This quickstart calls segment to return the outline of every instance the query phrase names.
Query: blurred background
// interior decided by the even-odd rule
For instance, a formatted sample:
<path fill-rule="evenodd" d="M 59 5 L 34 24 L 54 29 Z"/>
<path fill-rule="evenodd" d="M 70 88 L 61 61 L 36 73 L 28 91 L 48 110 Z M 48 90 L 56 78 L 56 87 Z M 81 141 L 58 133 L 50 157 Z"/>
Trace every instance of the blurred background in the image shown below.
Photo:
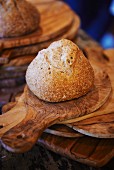
<path fill-rule="evenodd" d="M 63 0 L 80 16 L 81 20 L 81 28 L 86 31 L 86 33 L 92 37 L 101 44 L 103 48 L 114 48 L 114 0 Z"/>

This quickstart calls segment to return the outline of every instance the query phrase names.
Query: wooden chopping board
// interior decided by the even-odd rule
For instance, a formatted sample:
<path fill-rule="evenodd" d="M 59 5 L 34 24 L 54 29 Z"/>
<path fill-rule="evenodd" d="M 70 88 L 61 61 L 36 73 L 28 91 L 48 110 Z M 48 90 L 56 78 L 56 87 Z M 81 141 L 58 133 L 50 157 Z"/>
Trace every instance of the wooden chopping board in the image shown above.
<path fill-rule="evenodd" d="M 60 35 L 64 34 L 64 32 L 68 31 L 72 25 L 73 21 L 74 23 L 74 18 L 75 18 L 77 25 L 76 23 L 75 31 L 77 31 L 80 25 L 80 21 L 79 17 L 75 14 L 74 13 L 65 3 L 59 1 L 55 1 L 55 2 L 37 4 L 37 2 L 35 5 L 38 9 L 41 15 L 41 19 L 40 26 L 39 30 L 30 34 L 23 36 L 20 37 L 0 39 L 0 43 L 3 47 L 4 49 L 7 48 L 17 47 L 22 46 L 39 43 L 43 42 L 48 41 L 51 39 L 55 38 Z M 50 7 L 51 5 L 51 9 Z"/>
<path fill-rule="evenodd" d="M 81 141 L 80 138 L 76 138 L 76 140 L 67 138 L 58 137 L 54 135 L 49 135 L 43 134 L 40 139 L 39 142 L 46 146 L 53 151 L 57 153 L 61 154 L 70 158 L 89 165 L 94 166 L 100 167 L 106 164 L 114 155 L 114 140 L 112 139 L 98 139 L 90 137 L 83 137 Z M 78 41 L 76 41 L 82 49 L 86 46 L 89 46 L 95 48 L 94 52 L 95 51 L 99 51 L 99 48 L 101 51 L 101 47 L 99 47 L 99 45 L 88 37 L 81 29 L 78 35 Z M 13 88 L 9 95 L 9 91 L 12 89 L 6 89 L 7 94 L 2 97 L 2 102 L 3 100 L 6 102 L 10 101 L 12 94 L 19 91 L 20 90 L 16 88 L 15 92 L 14 92 Z M 96 62 L 103 62 L 106 60 L 102 57 L 100 58 L 97 54 L 98 61 Z"/>
<path fill-rule="evenodd" d="M 94 117 L 87 119 L 87 117 L 86 116 L 84 121 L 84 119 L 82 120 L 78 119 L 70 120 L 68 126 L 72 127 L 74 129 L 79 132 L 84 134 L 87 135 L 95 137 L 104 138 L 114 138 L 114 101 L 114 64 L 114 48 L 113 50 L 111 49 L 112 50 L 108 50 L 104 53 L 105 55 L 105 63 L 101 62 L 99 62 L 99 65 L 101 68 L 106 70 L 110 78 L 112 86 L 112 93 L 109 99 L 108 100 L 100 109 L 93 113 L 94 115 Z M 99 54 L 92 49 L 90 48 L 86 48 L 85 50 L 87 54 L 88 58 L 90 58 L 90 62 L 95 65 L 96 60 L 94 57 L 92 60 L 91 56 L 98 56 Z M 67 123 L 68 123 L 68 121 L 64 122 Z"/>
<path fill-rule="evenodd" d="M 23 94 L 22 95 L 19 99 L 16 105 L 11 110 L 0 117 L 0 123 L 1 127 L 0 132 L 1 140 L 4 147 L 10 151 L 15 152 L 24 152 L 30 149 L 35 144 L 39 137 L 45 129 L 53 124 L 58 123 L 61 121 L 76 117 L 79 117 L 88 114 L 102 106 L 106 101 L 111 91 L 111 86 L 110 81 L 107 74 L 98 69 L 95 73 L 96 81 L 95 80 L 95 85 L 92 90 L 85 95 L 78 99 L 76 99 L 69 101 L 64 102 L 56 103 L 55 104 L 46 102 L 40 100 L 26 87 Z M 105 88 L 104 82 L 107 82 L 107 86 Z"/>
<path fill-rule="evenodd" d="M 38 141 L 39 144 L 41 144 L 51 150 L 56 153 L 58 153 L 64 156 L 87 165 L 97 167 L 101 167 L 108 163 L 114 156 L 114 139 L 105 139 L 95 138 L 87 136 L 85 136 L 77 138 L 69 138 L 61 137 L 49 134 L 43 133 L 39 140 Z"/>
<path fill-rule="evenodd" d="M 77 132 L 71 128 L 65 125 L 56 124 L 54 125 L 53 125 L 47 128 L 44 132 L 47 133 L 52 134 L 57 136 L 66 137 L 70 137 L 74 138 L 77 137 L 81 137 L 84 135 L 82 134 Z M 18 93 L 14 95 L 13 100 L 13 102 L 10 102 L 6 104 L 2 107 L 2 114 L 3 114 L 11 110 L 16 104 L 16 102 L 20 99 L 18 98 L 22 95 L 22 91 L 20 94 L 18 91 Z"/>
<path fill-rule="evenodd" d="M 68 129 L 66 126 L 62 125 L 52 125 L 54 126 L 50 127 L 52 129 L 61 132 L 61 136 L 60 133 L 59 135 L 55 133 L 54 135 L 47 133 L 43 133 L 39 140 L 38 139 L 38 143 L 42 145 L 55 152 L 63 155 L 82 163 L 88 164 L 90 166 L 95 166 L 99 167 L 105 165 L 114 155 L 114 144 L 113 146 L 114 140 L 112 139 L 100 139 L 84 136 L 82 138 L 81 134 L 74 133 L 74 131 Z M 3 111 L 5 112 L 11 109 L 15 104 L 14 102 L 8 104 L 3 107 Z M 70 135 L 74 135 L 73 136 L 65 136 L 64 138 L 64 134 Z M 63 133 L 63 132 L 67 132 L 68 133 Z M 78 138 L 77 134 L 78 135 L 80 136 Z M 85 148 L 86 146 L 86 150 Z"/>
<path fill-rule="evenodd" d="M 82 137 L 84 135 L 82 134 L 77 132 L 71 128 L 69 128 L 69 127 L 65 125 L 56 124 L 54 125 L 53 125 L 47 128 L 44 132 L 45 133 L 51 134 L 62 137 L 74 138 L 78 137 Z"/>
<path fill-rule="evenodd" d="M 68 138 L 63 138 L 49 134 L 43 134 L 38 142 L 46 147 L 51 150 L 55 152 L 66 156 L 79 162 L 86 164 L 90 166 L 101 167 L 108 163 L 110 160 L 110 159 L 114 157 L 114 139 L 105 139 L 95 138 L 87 136 L 85 136 L 81 138 L 74 138 L 76 139 Z M 91 48 L 94 49 L 94 56 L 96 52 L 97 53 L 96 57 L 92 57 L 92 60 L 95 60 L 95 63 L 97 60 L 97 63 L 101 65 L 101 63 L 110 65 L 108 64 L 110 63 L 113 67 L 114 63 L 114 49 L 102 51 L 102 54 L 99 50 L 99 48 L 93 48 L 95 47 Z M 96 118 L 98 117 L 94 117 L 94 118 L 87 119 L 76 123 L 77 125 L 78 123 L 81 124 L 81 122 L 84 126 L 84 123 L 88 125 L 90 119 L 90 126 L 92 122 L 92 120 L 95 124 L 94 119 L 101 121 Z M 107 121 L 109 114 L 107 116 L 103 115 L 101 116 L 103 119 L 105 118 L 104 124 Z M 105 106 L 109 104 L 108 103 L 99 109 L 103 111 Z M 94 47 L 95 46 L 98 44 L 93 43 Z M 107 67 L 102 66 L 101 67 L 105 68 Z M 98 51 L 100 52 L 98 55 Z M 98 115 L 99 119 L 100 119 L 100 115 L 99 117 Z M 114 113 L 113 111 L 112 115 Z M 112 122 L 114 120 L 113 118 Z M 88 38 L 87 36 L 86 39 Z"/>
<path fill-rule="evenodd" d="M 77 132 L 71 128 L 65 125 L 56 124 L 54 125 L 53 125 L 47 128 L 44 132 L 45 133 L 52 134 L 58 136 L 65 137 L 69 137 L 73 138 L 77 137 L 81 137 L 84 135 L 82 134 Z M 18 91 L 17 95 L 16 93 L 13 99 L 15 101 L 11 102 L 10 102 L 6 104 L 2 107 L 2 114 L 3 114 L 11 110 L 16 104 L 16 102 L 20 99 L 18 98 L 22 95 L 22 91 L 20 94 Z"/>

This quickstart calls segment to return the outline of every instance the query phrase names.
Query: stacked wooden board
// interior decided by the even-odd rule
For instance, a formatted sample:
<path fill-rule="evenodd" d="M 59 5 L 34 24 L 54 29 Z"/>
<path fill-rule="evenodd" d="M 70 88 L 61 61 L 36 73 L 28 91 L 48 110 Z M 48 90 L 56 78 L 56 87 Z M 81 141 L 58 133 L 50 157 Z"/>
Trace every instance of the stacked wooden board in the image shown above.
<path fill-rule="evenodd" d="M 56 132 L 61 132 L 59 133 L 54 133 L 62 136 L 72 137 L 72 138 L 66 138 L 53 135 L 46 134 L 44 133 L 41 137 L 39 141 L 39 142 L 43 144 L 55 152 L 60 153 L 78 161 L 84 163 L 94 166 L 102 166 L 108 162 L 114 155 L 114 146 L 113 144 L 114 140 L 108 138 L 113 138 L 114 133 L 113 128 L 113 93 L 111 93 L 108 100 L 104 106 L 99 110 L 95 112 L 92 113 L 94 113 L 94 117 L 92 118 L 78 117 L 82 119 L 80 121 L 78 118 L 74 120 L 76 123 L 69 124 L 67 121 L 67 125 L 74 128 L 76 130 L 82 129 L 81 133 L 83 133 L 83 135 L 78 134 L 77 131 L 73 138 L 73 136 L 74 131 L 73 131 L 65 126 L 64 127 L 58 126 L 52 127 L 48 130 L 45 132 L 49 132 L 53 133 L 56 129 Z M 104 67 L 108 73 L 111 81 L 112 87 L 113 90 L 113 78 L 112 76 L 114 60 L 108 56 L 106 52 L 104 53 L 103 54 L 103 49 L 97 44 L 90 39 L 81 31 L 80 31 L 77 39 L 76 42 L 81 47 L 88 58 L 92 64 L 99 67 L 100 66 L 104 71 Z M 4 112 L 8 109 L 10 110 L 12 107 L 12 103 L 10 107 L 9 106 L 5 108 L 4 107 Z M 92 131 L 92 133 L 90 132 L 91 128 L 87 128 L 88 126 L 91 127 L 95 125 L 94 129 L 92 128 L 92 130 L 96 130 L 98 131 Z M 94 137 L 88 137 L 89 134 L 91 136 L 91 133 Z M 104 114 L 102 113 L 105 112 L 106 116 L 100 114 Z M 77 139 L 76 135 L 80 135 Z M 31 124 L 32 126 L 32 122 L 28 122 Z M 108 139 L 104 139 L 105 136 Z M 111 105 L 111 111 L 110 109 L 109 105 L 110 107 Z M 105 124 L 105 129 L 103 128 L 104 126 Z M 84 136 L 85 133 L 87 136 Z M 89 49 L 88 47 L 89 44 Z M 13 117 L 13 112 L 12 115 Z"/>
<path fill-rule="evenodd" d="M 89 38 L 81 31 L 80 31 L 76 40 L 76 42 L 84 52 L 90 61 L 93 67 L 97 67 L 101 68 L 102 87 L 98 84 L 99 93 L 94 92 L 93 99 L 98 93 L 99 97 L 99 103 L 90 109 L 92 113 L 82 116 L 78 118 L 67 120 L 67 121 L 62 118 L 60 123 L 62 124 L 52 126 L 47 128 L 39 139 L 39 143 L 44 145 L 53 151 L 69 157 L 80 162 L 90 165 L 95 166 L 102 166 L 108 162 L 114 155 L 114 120 L 114 112 L 113 103 L 114 99 L 113 92 L 113 83 L 114 81 L 113 76 L 114 68 L 113 70 L 114 61 L 112 57 L 110 57 L 114 52 L 107 51 L 103 52 L 103 49 L 97 44 Z M 50 0 L 46 3 L 48 1 L 29 0 L 27 1 L 33 2 L 40 12 L 41 16 L 41 21 L 39 30 L 29 35 L 17 38 L 7 39 L 0 39 L 0 49 L 1 53 L 0 62 L 2 66 L 0 69 L 0 84 L 1 94 L 0 99 L 2 105 L 8 102 L 10 102 L 1 109 L 4 113 L 9 111 L 10 113 L 2 116 L 0 120 L 0 134 L 3 138 L 2 140 L 4 147 L 8 148 L 4 143 L 10 142 L 10 140 L 8 142 L 8 135 L 12 134 L 11 139 L 13 139 L 15 132 L 11 130 L 9 134 L 6 132 L 11 128 L 14 127 L 16 129 L 22 128 L 22 125 L 27 126 L 25 119 L 26 114 L 22 112 L 17 115 L 13 112 L 11 113 L 10 110 L 15 106 L 16 102 L 11 102 L 18 99 L 17 93 L 19 97 L 23 90 L 25 81 L 24 77 L 26 70 L 27 66 L 34 58 L 39 50 L 48 47 L 50 43 L 56 40 L 63 38 L 74 39 L 80 25 L 80 21 L 78 16 L 65 4 L 63 2 Z M 34 125 L 30 117 L 26 119 L 30 127 Z M 18 139 L 20 139 L 26 131 L 19 131 L 18 135 Z M 24 124 L 16 127 L 14 126 L 24 120 Z M 36 126 L 33 130 L 38 134 L 38 127 Z M 83 106 L 87 107 L 89 102 Z M 111 96 L 110 93 L 111 88 L 112 85 L 112 89 Z M 109 77 L 111 81 L 111 86 L 109 80 L 108 82 Z M 5 131 L 7 136 L 4 136 Z M 36 135 L 35 142 L 38 136 Z M 7 126 L 10 124 L 10 128 Z M 105 72 L 107 74 L 102 74 Z M 34 120 L 38 123 L 36 118 L 36 120 Z M 61 125 L 64 123 L 66 125 Z M 97 108 L 101 107 L 100 109 Z M 97 111 L 94 110 L 98 109 Z M 28 111 L 32 112 L 31 110 Z"/>
<path fill-rule="evenodd" d="M 0 39 L 0 80 L 1 82 L 0 87 L 7 87 L 10 82 L 10 86 L 14 87 L 16 84 L 20 84 L 20 85 L 24 83 L 24 77 L 26 70 L 27 66 L 34 58 L 37 54 L 40 49 L 46 48 L 54 41 L 63 38 L 74 39 L 75 36 L 80 26 L 80 20 L 78 16 L 71 10 L 69 6 L 62 2 L 58 1 L 50 1 L 47 3 L 35 0 L 34 1 L 30 0 L 29 1 L 35 5 L 40 13 L 41 20 L 40 21 L 40 25 L 38 30 L 30 34 L 24 36 L 13 38 L 4 38 Z"/>
<path fill-rule="evenodd" d="M 48 3 L 38 3 L 38 1 L 36 0 L 37 1 L 33 3 L 37 8 L 39 10 L 41 19 L 40 21 L 40 25 L 38 30 L 30 34 L 23 36 L 14 38 L 10 38 L 0 39 L 0 41 L 1 51 L 2 51 L 9 54 L 8 56 L 4 56 L 4 54 L 2 58 L 12 58 L 21 55 L 29 54 L 29 56 L 32 52 L 32 54 L 36 53 L 43 48 L 48 47 L 50 43 L 56 40 L 63 38 L 73 39 L 77 32 L 79 28 L 80 24 L 80 20 L 78 16 L 69 8 L 69 6 L 64 3 L 59 1 L 55 2 L 52 1 Z M 50 7 L 51 5 L 51 9 Z"/>

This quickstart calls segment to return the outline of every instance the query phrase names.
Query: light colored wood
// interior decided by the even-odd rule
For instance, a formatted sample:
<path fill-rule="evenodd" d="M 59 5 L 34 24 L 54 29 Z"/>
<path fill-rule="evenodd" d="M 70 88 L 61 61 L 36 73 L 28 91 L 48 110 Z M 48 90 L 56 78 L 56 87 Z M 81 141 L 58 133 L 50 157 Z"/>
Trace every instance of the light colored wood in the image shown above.
<path fill-rule="evenodd" d="M 44 132 L 50 134 L 62 137 L 67 137 L 72 138 L 81 137 L 84 136 L 80 133 L 76 132 L 73 133 L 69 132 L 62 132 L 62 130 L 60 130 L 60 131 L 47 128 L 48 129 L 44 130 Z"/>
<path fill-rule="evenodd" d="M 107 57 L 107 58 L 109 61 L 113 61 L 114 64 L 114 48 L 110 48 L 105 50 L 104 49 L 103 53 L 105 56 L 103 57 Z"/>
<path fill-rule="evenodd" d="M 108 111 L 101 112 L 103 111 L 97 110 L 97 109 L 105 103 L 109 97 L 111 90 L 108 94 L 107 91 L 108 93 L 108 88 L 107 73 L 105 76 L 105 72 L 103 72 L 101 71 L 99 75 L 99 80 L 103 79 L 101 80 L 103 80 L 102 89 L 99 83 L 98 82 L 95 84 L 99 85 L 97 86 L 96 87 L 99 92 L 99 100 L 97 104 L 96 106 L 95 104 L 96 109 L 92 109 L 94 108 L 91 109 L 90 114 L 84 115 L 80 117 L 74 118 L 69 120 L 65 120 L 65 121 L 59 123 L 66 124 L 82 121 L 81 120 L 89 119 L 87 118 L 93 117 L 98 115 L 107 114 L 109 113 L 109 109 Z M 114 111 L 114 108 L 110 108 L 110 111 Z M 96 110 L 98 111 L 97 112 L 93 112 L 93 110 L 95 111 Z"/>
<path fill-rule="evenodd" d="M 1 127 L 3 126 L 4 128 L 0 128 L 0 137 L 9 129 L 12 127 L 13 127 L 19 123 L 25 118 L 26 114 L 26 108 L 24 103 L 23 102 L 23 96 L 22 96 L 19 101 L 16 105 L 17 106 L 13 107 L 13 111 L 11 108 L 11 110 L 7 112 L 7 114 L 0 115 L 0 123 Z M 5 123 L 4 121 L 5 118 Z M 17 113 L 18 111 L 18 115 Z"/>
<path fill-rule="evenodd" d="M 104 61 L 106 62 L 98 62 L 100 67 L 103 69 L 105 69 L 109 75 L 111 81 L 112 87 L 112 93 L 108 100 L 100 109 L 96 111 L 91 114 L 91 117 L 88 116 L 81 119 L 74 120 L 74 123 L 68 125 L 77 131 L 86 135 L 93 136 L 91 137 L 108 138 L 114 138 L 114 59 L 113 55 L 114 53 L 114 49 L 109 50 L 105 51 L 104 50 L 103 54 L 107 55 L 103 57 L 106 59 Z M 91 58 L 91 63 L 94 63 L 95 65 L 96 60 L 94 57 L 92 60 L 91 56 L 95 55 L 95 51 L 92 49 L 87 48 L 86 50 L 89 58 Z M 100 55 L 97 53 L 96 51 L 96 55 Z"/>
<path fill-rule="evenodd" d="M 60 35 L 61 35 L 68 30 L 69 30 L 73 22 L 74 18 L 74 13 L 65 3 L 58 1 L 56 2 L 51 3 L 51 7 L 50 9 L 50 4 L 39 4 L 35 6 L 39 9 L 41 16 L 40 28 L 37 31 L 27 35 L 20 37 L 14 38 L 10 38 L 0 39 L 0 44 L 2 44 L 4 48 L 9 48 L 22 46 L 39 43 L 55 38 Z M 77 22 L 77 28 L 76 26 L 75 30 L 79 30 L 78 29 L 80 25 L 80 21 L 79 17 L 75 14 L 77 17 L 76 16 Z"/>
<path fill-rule="evenodd" d="M 109 115 L 104 115 L 93 117 L 89 119 L 87 119 L 83 121 L 77 122 L 79 123 L 74 123 L 72 126 L 70 123 L 69 127 L 71 127 L 75 130 L 83 134 L 94 137 L 101 138 L 114 138 L 114 112 L 112 113 L 107 114 Z"/>
<path fill-rule="evenodd" d="M 6 112 L 10 111 L 16 104 L 16 102 L 10 102 L 6 104 L 2 107 L 2 114 L 4 114 Z"/>
<path fill-rule="evenodd" d="M 106 100 L 111 90 L 111 86 L 110 81 L 106 73 L 105 74 L 98 70 L 97 74 L 96 72 L 96 77 L 95 86 L 90 92 L 78 99 L 73 100 L 64 102 L 56 103 L 55 104 L 46 102 L 40 100 L 35 96 L 33 94 L 30 90 L 26 87 L 22 97 L 20 97 L 17 103 L 14 108 L 13 107 L 10 111 L 1 116 L 0 123 L 1 127 L 0 134 L 2 142 L 5 148 L 13 152 L 24 152 L 28 150 L 33 146 L 44 130 L 45 129 L 53 124 L 58 123 L 64 120 L 76 117 L 79 117 L 88 114 L 96 109 L 98 109 Z M 25 114 L 21 116 L 20 111 L 21 112 L 23 112 L 23 107 L 25 107 L 24 113 Z M 16 120 L 15 108 L 16 109 L 17 115 L 18 123 L 14 120 Z M 101 89 L 103 95 L 102 94 L 100 98 L 100 92 L 97 87 Z M 105 82 L 107 82 L 105 87 L 104 81 Z M 19 113 L 18 110 L 18 104 L 19 106 Z M 18 114 L 20 115 L 20 121 Z M 12 119 L 9 119 L 10 115 Z M 11 110 L 11 115 L 9 114 Z M 8 120 L 7 117 L 6 119 L 8 113 L 8 116 Z M 13 116 L 12 114 L 14 111 Z M 24 118 L 23 121 L 22 117 Z M 107 91 L 106 89 L 107 86 Z M 22 103 L 22 108 L 21 106 Z M 25 118 L 24 117 L 26 114 Z"/>
<path fill-rule="evenodd" d="M 51 134 L 62 137 L 67 137 L 71 138 L 82 137 L 83 135 L 82 134 L 77 132 L 70 128 L 65 125 L 55 124 L 57 125 L 54 125 L 48 128 L 43 132 L 50 134 Z"/>
<path fill-rule="evenodd" d="M 106 111 L 108 110 L 104 110 L 104 112 L 100 111 L 102 110 L 98 110 L 95 112 L 91 113 L 87 115 L 84 115 L 84 116 L 72 119 L 61 122 L 63 124 L 64 123 L 65 124 L 69 124 L 78 122 L 79 125 L 81 121 L 82 122 L 84 120 L 86 120 L 94 117 L 101 116 L 102 116 L 102 115 L 107 117 L 107 114 L 114 112 L 114 108 L 110 108 L 110 110 Z M 72 126 L 71 125 L 71 127 L 72 127 Z"/>
<path fill-rule="evenodd" d="M 70 137 L 74 138 L 76 137 L 80 137 L 84 136 L 82 134 L 77 132 L 65 125 L 55 124 L 57 125 L 54 125 L 50 127 L 43 131 L 46 133 L 52 134 L 57 136 L 66 137 Z M 16 104 L 19 99 L 19 97 L 22 95 L 20 94 L 19 94 L 15 96 L 15 102 L 10 102 L 2 107 L 2 113 L 4 113 L 9 111 L 14 107 L 15 107 Z"/>

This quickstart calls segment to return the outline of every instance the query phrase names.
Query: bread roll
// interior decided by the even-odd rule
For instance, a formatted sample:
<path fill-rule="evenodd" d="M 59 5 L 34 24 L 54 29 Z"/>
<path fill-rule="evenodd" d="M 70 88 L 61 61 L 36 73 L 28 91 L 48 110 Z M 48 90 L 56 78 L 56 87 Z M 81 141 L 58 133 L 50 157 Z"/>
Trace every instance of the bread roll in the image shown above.
<path fill-rule="evenodd" d="M 79 50 L 78 46 L 71 41 L 66 39 L 64 39 L 54 42 L 46 49 L 41 50 L 36 57 L 31 63 L 28 67 L 26 74 L 26 81 L 29 88 L 39 99 L 50 102 L 59 102 L 81 97 L 81 96 L 86 94 L 92 87 L 94 83 L 94 72 L 88 60 L 84 55 L 80 49 Z"/>
<path fill-rule="evenodd" d="M 25 0 L 0 0 L 0 37 L 3 38 L 21 36 L 32 32 L 38 29 L 40 16 L 38 10 L 30 3 Z"/>

